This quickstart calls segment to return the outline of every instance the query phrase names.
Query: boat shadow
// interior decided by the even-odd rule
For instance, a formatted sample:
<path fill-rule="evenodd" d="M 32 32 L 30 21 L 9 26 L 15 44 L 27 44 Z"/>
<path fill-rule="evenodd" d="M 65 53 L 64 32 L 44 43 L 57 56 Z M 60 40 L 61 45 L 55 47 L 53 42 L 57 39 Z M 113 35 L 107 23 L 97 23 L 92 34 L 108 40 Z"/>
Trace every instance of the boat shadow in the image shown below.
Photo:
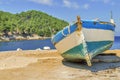
<path fill-rule="evenodd" d="M 96 72 L 104 70 L 117 68 L 120 67 L 120 62 L 92 62 L 92 66 L 90 67 L 85 63 L 87 62 L 70 62 L 63 59 L 62 61 L 63 65 L 70 67 L 79 69 L 83 69 L 90 70 L 92 72 Z"/>

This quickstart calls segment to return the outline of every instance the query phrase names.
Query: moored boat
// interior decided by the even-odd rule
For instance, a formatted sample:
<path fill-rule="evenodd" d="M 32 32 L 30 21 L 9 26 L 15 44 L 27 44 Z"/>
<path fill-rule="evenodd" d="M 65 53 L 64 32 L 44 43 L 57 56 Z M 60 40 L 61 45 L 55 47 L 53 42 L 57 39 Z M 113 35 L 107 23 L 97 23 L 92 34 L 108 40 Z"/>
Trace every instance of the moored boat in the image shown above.
<path fill-rule="evenodd" d="M 106 50 L 107 50 L 112 46 L 114 39 L 114 35 L 115 25 L 112 19 L 112 22 L 95 21 L 86 21 L 80 20 L 80 17 L 77 17 L 77 22 L 76 22 L 73 24 L 66 27 L 62 30 L 57 33 L 52 39 L 52 41 L 56 48 L 66 60 L 73 61 L 77 61 L 86 60 L 86 61 L 89 67 L 90 66 L 93 64 L 91 64 L 91 60 L 92 58 Z"/>

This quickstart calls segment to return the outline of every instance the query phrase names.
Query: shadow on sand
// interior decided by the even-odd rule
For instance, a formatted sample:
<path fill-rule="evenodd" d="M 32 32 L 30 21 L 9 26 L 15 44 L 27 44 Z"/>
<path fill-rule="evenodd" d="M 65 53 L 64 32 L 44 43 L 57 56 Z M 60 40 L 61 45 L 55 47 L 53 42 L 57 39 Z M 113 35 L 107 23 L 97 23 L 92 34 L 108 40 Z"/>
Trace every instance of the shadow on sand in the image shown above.
<path fill-rule="evenodd" d="M 92 62 L 92 66 L 91 67 L 87 66 L 86 62 L 69 62 L 65 60 L 62 60 L 62 63 L 66 66 L 74 68 L 83 69 L 90 70 L 92 72 L 96 72 L 104 70 L 117 68 L 120 67 L 120 61 L 118 62 L 111 62 L 113 63 L 109 62 Z"/>

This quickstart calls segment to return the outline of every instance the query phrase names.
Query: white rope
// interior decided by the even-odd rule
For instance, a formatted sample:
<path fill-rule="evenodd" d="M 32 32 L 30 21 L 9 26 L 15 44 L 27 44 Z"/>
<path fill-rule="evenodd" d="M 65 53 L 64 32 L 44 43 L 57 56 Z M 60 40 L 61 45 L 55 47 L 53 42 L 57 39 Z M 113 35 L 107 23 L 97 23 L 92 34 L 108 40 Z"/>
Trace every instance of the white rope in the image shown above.
<path fill-rule="evenodd" d="M 68 29 L 69 35 L 70 33 L 70 26 L 69 24 Z"/>
<path fill-rule="evenodd" d="M 66 35 L 65 35 L 63 31 L 64 31 L 65 27 L 62 31 L 62 35 L 64 36 L 68 36 Z"/>
<path fill-rule="evenodd" d="M 67 35 L 63 33 L 65 32 L 63 32 L 65 28 L 62 30 L 62 35 L 66 37 L 67 36 L 69 35 L 71 31 L 70 30 L 70 24 L 68 27 L 68 34 Z"/>

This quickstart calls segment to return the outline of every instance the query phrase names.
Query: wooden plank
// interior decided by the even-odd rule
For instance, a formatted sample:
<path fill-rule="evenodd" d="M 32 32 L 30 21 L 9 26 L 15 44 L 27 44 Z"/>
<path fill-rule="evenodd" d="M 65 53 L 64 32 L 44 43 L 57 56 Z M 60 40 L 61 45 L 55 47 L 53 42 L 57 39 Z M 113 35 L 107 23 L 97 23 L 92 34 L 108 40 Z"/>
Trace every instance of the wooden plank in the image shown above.
<path fill-rule="evenodd" d="M 106 54 L 115 55 L 119 57 L 120 57 L 120 50 L 108 50 L 104 52 L 101 54 Z"/>
<path fill-rule="evenodd" d="M 120 57 L 113 55 L 100 55 L 96 56 L 96 57 L 92 59 L 92 62 L 120 62 Z"/>
<path fill-rule="evenodd" d="M 92 62 L 120 62 L 120 50 L 109 50 L 104 52 L 99 55 L 98 55 L 92 59 Z"/>

